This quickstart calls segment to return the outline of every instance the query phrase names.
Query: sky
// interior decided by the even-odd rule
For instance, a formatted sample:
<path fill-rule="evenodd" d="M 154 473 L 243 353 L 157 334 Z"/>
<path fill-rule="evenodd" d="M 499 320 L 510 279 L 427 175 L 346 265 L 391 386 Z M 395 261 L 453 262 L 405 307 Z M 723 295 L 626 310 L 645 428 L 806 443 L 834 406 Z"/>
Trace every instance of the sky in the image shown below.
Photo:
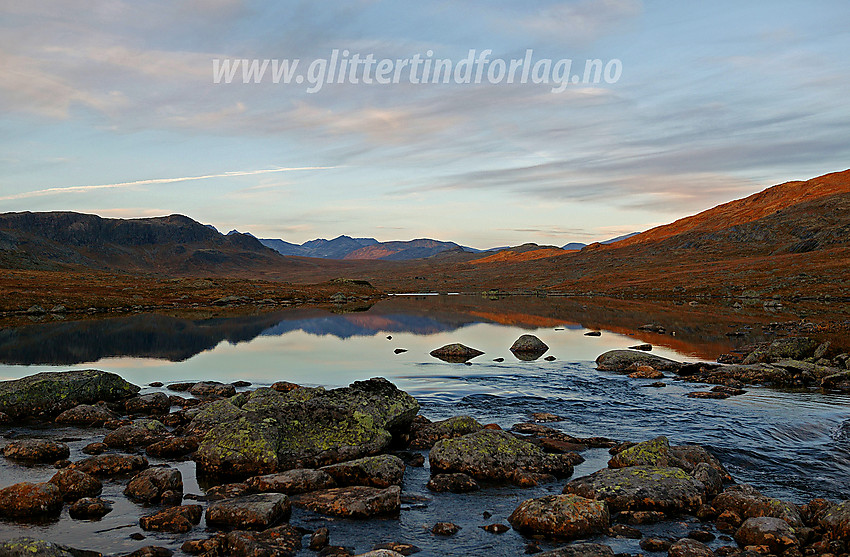
<path fill-rule="evenodd" d="M 69 210 L 125 219 L 181 213 L 225 231 L 233 229 L 294 242 L 345 235 L 389 241 L 427 237 L 482 248 L 531 242 L 556 245 L 596 241 L 650 228 L 789 180 L 806 179 L 850 167 L 850 3 L 845 1 L 689 2 L 659 0 L 445 1 L 372 0 L 320 2 L 221 0 L 149 1 L 99 0 L 0 0 L 0 212 Z M 398 83 L 383 84 L 347 74 L 311 93 L 309 67 L 318 71 L 334 50 L 377 60 L 444 59 L 454 63 L 489 50 L 481 82 L 415 83 L 403 72 Z M 572 60 L 571 75 L 581 76 L 587 59 L 598 59 L 612 70 L 597 82 L 557 84 L 540 83 L 500 80 L 496 61 L 521 60 L 529 49 L 538 60 Z M 241 68 L 230 83 L 215 77 L 215 62 L 242 60 L 298 60 L 303 83 L 243 80 Z"/>

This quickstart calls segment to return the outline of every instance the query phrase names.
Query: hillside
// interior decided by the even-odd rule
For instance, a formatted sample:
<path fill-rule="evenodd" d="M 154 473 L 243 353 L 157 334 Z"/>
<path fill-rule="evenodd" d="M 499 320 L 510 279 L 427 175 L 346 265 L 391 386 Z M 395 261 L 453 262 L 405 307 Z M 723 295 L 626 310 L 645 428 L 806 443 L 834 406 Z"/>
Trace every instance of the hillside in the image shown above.
<path fill-rule="evenodd" d="M 449 250 L 460 248 L 458 244 L 451 242 L 444 242 L 428 239 L 415 239 L 417 240 L 405 241 L 382 242 L 358 249 L 346 255 L 343 259 L 379 259 L 396 261 L 427 258 Z"/>
<path fill-rule="evenodd" d="M 439 253 L 461 247 L 453 242 L 445 242 L 429 239 L 419 239 L 408 241 L 398 241 L 380 242 L 372 238 L 353 238 L 349 236 L 342 235 L 331 240 L 321 239 L 312 240 L 299 245 L 277 239 L 260 239 L 262 244 L 275 250 L 283 255 L 342 260 L 388 260 L 393 261 L 417 259 L 431 257 Z"/>

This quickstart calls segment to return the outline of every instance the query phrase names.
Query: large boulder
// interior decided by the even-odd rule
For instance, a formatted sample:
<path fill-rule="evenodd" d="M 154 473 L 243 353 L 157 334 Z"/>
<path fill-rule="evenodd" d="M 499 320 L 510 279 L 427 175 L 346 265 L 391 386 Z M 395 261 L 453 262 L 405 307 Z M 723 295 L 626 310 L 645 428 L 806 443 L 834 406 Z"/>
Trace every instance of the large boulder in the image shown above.
<path fill-rule="evenodd" d="M 121 400 L 132 396 L 139 392 L 140 387 L 131 384 L 115 374 L 97 370 L 76 370 L 61 372 L 43 372 L 20 379 L 0 382 L 0 411 L 13 418 L 44 415 L 53 417 L 80 404 L 91 404 L 101 401 L 112 401 Z"/>
<path fill-rule="evenodd" d="M 216 527 L 228 527 L 236 529 L 245 529 L 264 530 L 288 519 L 291 511 L 291 504 L 286 494 L 272 493 L 247 495 L 215 502 L 206 509 L 206 521 L 208 525 Z"/>
<path fill-rule="evenodd" d="M 64 545 L 28 537 L 21 537 L 0 541 L 0 555 L 7 557 L 101 557 L 100 553 L 89 551 L 74 549 Z"/>
<path fill-rule="evenodd" d="M 129 425 L 123 426 L 116 429 L 105 436 L 103 442 L 110 447 L 124 449 L 132 449 L 136 447 L 145 447 L 161 440 L 171 434 L 162 423 L 157 420 L 149 419 L 143 419 L 136 421 Z"/>
<path fill-rule="evenodd" d="M 458 437 L 484 429 L 484 426 L 470 416 L 457 416 L 443 420 L 413 426 L 412 437 L 410 447 L 414 449 L 430 449 L 439 440 Z"/>
<path fill-rule="evenodd" d="M 295 469 L 282 472 L 249 478 L 246 482 L 251 491 L 263 493 L 270 492 L 294 494 L 320 490 L 336 487 L 336 482 L 327 472 L 310 469 Z"/>
<path fill-rule="evenodd" d="M 352 461 L 330 465 L 320 469 L 333 477 L 338 486 L 346 486 L 359 485 L 385 488 L 391 485 L 400 485 L 404 475 L 405 465 L 401 458 L 393 455 L 384 454 L 375 456 L 366 457 Z"/>
<path fill-rule="evenodd" d="M 350 387 L 331 390 L 304 388 L 282 393 L 272 389 L 259 389 L 247 395 L 241 394 L 228 401 L 203 408 L 189 426 L 189 431 L 202 431 L 214 420 L 219 424 L 209 428 L 193 457 L 201 474 L 222 477 L 247 477 L 296 468 L 311 468 L 355 459 L 380 453 L 392 441 L 392 433 L 408 427 L 420 409 L 417 401 L 383 378 L 353 383 Z M 231 405 L 223 412 L 217 412 L 219 404 Z"/>
<path fill-rule="evenodd" d="M 68 445 L 50 440 L 46 439 L 25 439 L 23 440 L 10 442 L 3 450 L 3 456 L 10 459 L 31 463 L 49 463 L 68 458 L 67 457 L 71 454 Z"/>
<path fill-rule="evenodd" d="M 361 486 L 337 488 L 295 495 L 292 502 L 297 506 L 303 507 L 315 512 L 332 516 L 361 519 L 376 516 L 397 515 L 400 510 L 400 487 L 394 486 L 384 489 Z"/>
<path fill-rule="evenodd" d="M 712 506 L 719 512 L 732 511 L 745 520 L 749 518 L 760 517 L 772 517 L 784 520 L 793 527 L 804 527 L 804 522 L 797 506 L 792 503 L 786 502 L 763 495 L 748 484 L 732 485 L 713 499 Z"/>
<path fill-rule="evenodd" d="M 450 363 L 464 363 L 471 359 L 484 354 L 484 352 L 466 346 L 458 343 L 454 343 L 441 347 L 430 352 L 431 356 Z"/>
<path fill-rule="evenodd" d="M 159 503 L 163 498 L 182 500 L 183 490 L 182 473 L 177 469 L 165 467 L 155 467 L 144 470 L 131 479 L 124 491 L 125 496 L 138 502 L 149 504 Z"/>
<path fill-rule="evenodd" d="M 548 351 L 549 347 L 535 335 L 525 334 L 517 339 L 509 349 L 518 359 L 528 361 L 536 360 Z"/>
<path fill-rule="evenodd" d="M 62 496 L 65 501 L 72 502 L 85 497 L 94 497 L 100 494 L 102 490 L 102 483 L 96 478 L 89 474 L 69 468 L 65 468 L 60 470 L 48 481 L 58 487 Z"/>
<path fill-rule="evenodd" d="M 700 464 L 705 464 L 714 470 L 722 477 L 722 481 L 731 481 L 731 477 L 717 458 L 700 445 L 691 445 L 671 446 L 666 436 L 660 436 L 653 439 L 636 444 L 616 454 L 607 464 L 612 468 L 620 468 L 632 466 L 655 466 L 666 467 L 671 466 L 680 468 L 689 473 L 693 473 Z"/>
<path fill-rule="evenodd" d="M 678 467 L 635 466 L 616 469 L 603 469 L 589 475 L 571 481 L 564 487 L 564 493 L 579 495 L 587 498 L 607 501 L 610 512 L 646 510 L 674 514 L 696 511 L 704 502 L 705 486 Z"/>
<path fill-rule="evenodd" d="M 432 473 L 465 473 L 479 480 L 516 481 L 519 475 L 528 474 L 548 474 L 564 477 L 571 475 L 573 470 L 573 459 L 570 455 L 550 454 L 533 444 L 515 437 L 506 431 L 496 430 L 483 430 L 457 438 L 442 440 L 435 444 L 429 455 L 429 460 Z"/>
<path fill-rule="evenodd" d="M 606 532 L 609 526 L 609 515 L 606 503 L 573 495 L 550 495 L 539 498 L 526 500 L 517 507 L 508 519 L 514 529 L 525 534 L 568 539 L 584 538 Z"/>
<path fill-rule="evenodd" d="M 658 356 L 635 350 L 613 350 L 601 354 L 596 360 L 597 370 L 621 372 L 632 371 L 638 366 L 649 366 L 659 371 L 666 371 L 675 372 L 683 365 L 679 362 Z"/>
<path fill-rule="evenodd" d="M 746 520 L 736 532 L 734 538 L 742 547 L 751 546 L 767 546 L 772 554 L 780 555 L 790 547 L 799 546 L 800 542 L 796 536 L 795 530 L 785 521 L 779 518 L 769 517 L 754 517 Z"/>
<path fill-rule="evenodd" d="M 55 484 L 47 482 L 39 483 L 22 482 L 0 489 L 0 516 L 8 518 L 34 518 L 49 515 L 58 515 L 63 505 L 63 500 L 61 491 Z"/>

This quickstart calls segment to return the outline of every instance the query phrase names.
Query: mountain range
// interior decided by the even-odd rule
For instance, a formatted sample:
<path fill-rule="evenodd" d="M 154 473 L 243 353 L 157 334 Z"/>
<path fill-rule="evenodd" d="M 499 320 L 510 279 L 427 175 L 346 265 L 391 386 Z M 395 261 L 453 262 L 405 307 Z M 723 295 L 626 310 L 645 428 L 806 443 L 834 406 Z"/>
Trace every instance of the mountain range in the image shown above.
<path fill-rule="evenodd" d="M 380 242 L 373 238 L 353 238 L 345 235 L 341 235 L 331 240 L 321 239 L 312 240 L 299 245 L 278 239 L 259 239 L 262 244 L 273 249 L 282 255 L 320 258 L 327 259 L 404 260 L 427 258 L 448 250 L 461 249 L 472 252 L 481 251 L 470 248 L 463 247 L 453 242 L 445 242 L 429 239 L 419 239 L 408 241 L 400 241 Z"/>

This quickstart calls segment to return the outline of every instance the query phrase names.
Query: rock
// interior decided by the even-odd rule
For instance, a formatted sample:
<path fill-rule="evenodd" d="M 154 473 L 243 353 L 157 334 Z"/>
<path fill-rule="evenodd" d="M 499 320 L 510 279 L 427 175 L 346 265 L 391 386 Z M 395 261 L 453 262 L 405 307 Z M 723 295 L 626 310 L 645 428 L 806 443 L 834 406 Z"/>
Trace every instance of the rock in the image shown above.
<path fill-rule="evenodd" d="M 405 464 L 398 456 L 383 454 L 332 465 L 320 469 L 333 477 L 338 486 L 348 486 L 359 485 L 383 488 L 393 485 L 401 485 L 405 469 Z"/>
<path fill-rule="evenodd" d="M 113 448 L 128 449 L 132 449 L 136 447 L 145 447 L 161 440 L 170 434 L 165 426 L 159 421 L 150 419 L 142 419 L 134 422 L 130 425 L 119 427 L 105 436 L 103 442 L 107 445 Z"/>
<path fill-rule="evenodd" d="M 672 540 L 661 538 L 650 537 L 642 539 L 639 545 L 641 549 L 650 552 L 667 552 L 672 544 Z"/>
<path fill-rule="evenodd" d="M 302 533 L 296 528 L 286 523 L 260 532 L 246 531 L 238 531 L 229 532 L 225 535 L 223 544 L 224 554 L 233 557 L 294 557 L 301 548 Z"/>
<path fill-rule="evenodd" d="M 306 469 L 295 469 L 284 472 L 249 478 L 246 482 L 252 491 L 263 493 L 268 492 L 273 492 L 289 494 L 295 494 L 331 488 L 336 486 L 334 479 L 325 471 Z"/>
<path fill-rule="evenodd" d="M 96 478 L 89 474 L 69 468 L 59 470 L 48 482 L 57 486 L 64 501 L 72 502 L 82 498 L 89 498 L 94 497 L 100 494 L 102 490 L 102 483 Z"/>
<path fill-rule="evenodd" d="M 623 524 L 615 524 L 609 530 L 608 535 L 614 537 L 619 537 L 631 539 L 641 539 L 643 535 L 639 529 Z"/>
<path fill-rule="evenodd" d="M 448 419 L 421 425 L 415 425 L 412 429 L 412 435 L 410 447 L 414 449 L 430 449 L 438 441 L 444 439 L 450 439 L 479 431 L 485 427 L 470 416 L 456 416 Z"/>
<path fill-rule="evenodd" d="M 584 332 L 584 336 L 593 337 L 600 337 L 601 335 L 601 331 L 590 331 L 585 333 Z"/>
<path fill-rule="evenodd" d="M 193 526 L 199 524 L 203 511 L 201 505 L 182 505 L 180 506 L 170 507 L 151 515 L 144 516 L 140 518 L 140 525 L 143 530 L 150 531 L 156 531 L 174 533 L 185 533 L 191 530 Z"/>
<path fill-rule="evenodd" d="M 159 414 L 166 414 L 170 411 L 171 404 L 168 396 L 160 392 L 156 392 L 142 395 L 126 400 L 124 406 L 127 413 L 132 414 L 142 414 L 146 415 Z"/>
<path fill-rule="evenodd" d="M 653 347 L 651 344 L 647 343 L 643 343 L 633 346 L 629 347 L 630 350 L 651 351 Z"/>
<path fill-rule="evenodd" d="M 114 420 L 119 417 L 104 405 L 99 405 L 80 404 L 61 413 L 56 417 L 55 422 L 61 424 L 74 425 L 86 427 L 101 427 L 106 421 Z"/>
<path fill-rule="evenodd" d="M 355 555 L 354 557 L 403 557 L 403 555 L 394 551 L 389 550 L 385 549 L 379 549 Z M 342 553 L 342 555 L 349 554 L 347 553 Z M 338 555 L 335 552 L 334 555 Z"/>
<path fill-rule="evenodd" d="M 442 440 L 435 444 L 429 455 L 429 460 L 432 473 L 465 473 L 478 480 L 509 481 L 517 481 L 522 473 L 543 474 L 551 474 L 564 477 L 571 475 L 573 470 L 572 459 L 567 455 L 549 454 L 533 444 L 516 438 L 508 432 L 497 430 L 482 430 L 454 439 Z"/>
<path fill-rule="evenodd" d="M 166 388 L 173 391 L 180 392 L 184 392 L 188 391 L 191 387 L 195 385 L 195 382 L 180 382 L 176 383 L 169 384 Z"/>
<path fill-rule="evenodd" d="M 756 517 L 771 517 L 784 519 L 790 525 L 797 528 L 805 526 L 799 511 L 796 505 L 765 496 L 747 484 L 741 484 L 728 487 L 712 501 L 712 506 L 721 512 L 728 510 L 733 511 L 744 520 Z"/>
<path fill-rule="evenodd" d="M 382 550 L 386 550 L 394 552 L 403 556 L 409 556 L 421 551 L 421 548 L 411 544 L 399 542 L 389 542 L 376 545 L 373 549 L 373 552 Z"/>
<path fill-rule="evenodd" d="M 632 378 L 653 379 L 659 379 L 664 377 L 664 374 L 660 371 L 656 370 L 650 366 L 640 365 L 642 366 L 636 366 L 636 370 L 628 374 L 628 377 Z"/>
<path fill-rule="evenodd" d="M 606 503 L 573 495 L 550 495 L 539 498 L 526 500 L 511 514 L 508 520 L 515 530 L 525 534 L 570 539 L 583 538 L 606 532 L 609 526 L 609 515 Z"/>
<path fill-rule="evenodd" d="M 822 379 L 820 384 L 821 388 L 828 390 L 846 392 L 850 391 L 850 371 L 845 371 L 826 376 Z"/>
<path fill-rule="evenodd" d="M 746 520 L 735 534 L 735 540 L 743 547 L 752 545 L 767 546 L 773 554 L 779 555 L 787 548 L 800 545 L 793 528 L 786 522 L 780 518 L 768 517 L 754 517 Z"/>
<path fill-rule="evenodd" d="M 570 493 L 591 499 L 606 500 L 611 512 L 630 510 L 645 510 L 676 514 L 695 511 L 702 505 L 705 487 L 702 483 L 692 478 L 680 468 L 648 466 L 633 466 L 627 468 L 605 469 L 571 481 L 565 486 L 564 493 Z"/>
<path fill-rule="evenodd" d="M 247 381 L 242 380 L 238 380 L 231 383 L 235 388 L 246 388 L 252 386 L 252 383 Z"/>
<path fill-rule="evenodd" d="M 617 514 L 617 520 L 632 525 L 655 524 L 664 520 L 668 517 L 662 512 L 654 511 L 640 511 L 622 511 Z"/>
<path fill-rule="evenodd" d="M 10 442 L 3 450 L 4 457 L 11 459 L 23 461 L 31 463 L 49 463 L 68 458 L 70 451 L 68 445 L 45 439 L 27 439 L 23 440 Z"/>
<path fill-rule="evenodd" d="M 175 458 L 187 455 L 193 453 L 199 447 L 199 441 L 197 437 L 193 436 L 185 437 L 172 437 L 147 445 L 146 452 L 149 456 L 160 458 Z"/>
<path fill-rule="evenodd" d="M 723 489 L 724 475 L 714 467 L 707 463 L 699 463 L 690 474 L 695 480 L 700 481 L 705 487 L 707 496 L 710 498 L 720 493 Z"/>
<path fill-rule="evenodd" d="M 224 384 L 217 382 L 200 382 L 193 385 L 188 391 L 191 394 L 197 397 L 205 398 L 214 397 L 227 398 L 236 395 L 236 388 L 230 384 Z"/>
<path fill-rule="evenodd" d="M 510 527 L 500 523 L 495 523 L 479 527 L 482 529 L 490 533 L 497 534 L 501 534 L 505 533 L 510 530 Z"/>
<path fill-rule="evenodd" d="M 693 530 L 689 531 L 687 537 L 704 543 L 708 543 L 714 540 L 716 537 L 714 534 L 707 530 Z"/>
<path fill-rule="evenodd" d="M 831 535 L 833 539 L 839 540 L 850 541 L 850 501 L 844 501 L 839 504 L 830 507 L 823 512 L 817 523 Z M 794 524 L 788 523 L 794 526 Z"/>
<path fill-rule="evenodd" d="M 40 483 L 22 482 L 0 489 L 0 516 L 13 519 L 20 518 L 34 518 L 49 515 L 55 515 L 60 512 L 63 504 L 62 494 L 56 485 L 48 482 Z"/>
<path fill-rule="evenodd" d="M 322 527 L 313 532 L 311 536 L 308 548 L 314 551 L 318 551 L 328 546 L 329 542 L 329 532 L 328 528 Z"/>
<path fill-rule="evenodd" d="M 670 446 L 667 437 L 663 436 L 639 443 L 616 454 L 608 463 L 609 468 L 620 468 L 634 466 L 656 466 L 667 467 L 675 465 L 674 460 L 670 455 Z"/>
<path fill-rule="evenodd" d="M 72 463 L 69 467 L 69 469 L 86 473 L 98 477 L 109 477 L 134 473 L 148 467 L 148 461 L 144 457 L 136 455 L 110 454 L 104 454 L 91 457 Z"/>
<path fill-rule="evenodd" d="M 538 358 L 548 351 L 549 347 L 536 336 L 528 334 L 524 334 L 517 339 L 509 349 L 518 359 L 525 360 L 534 360 Z"/>
<path fill-rule="evenodd" d="M 188 430 L 204 429 L 204 422 L 220 422 L 207 432 L 193 457 L 201 474 L 222 477 L 249 477 L 294 468 L 312 467 L 351 460 L 379 453 L 389 445 L 393 432 L 409 426 L 419 409 L 418 402 L 383 378 L 352 383 L 348 388 L 330 390 L 301 388 L 284 394 L 270 389 L 259 389 L 249 394 L 241 394 L 233 399 L 244 398 L 241 408 L 233 404 L 233 400 L 207 405 L 192 421 Z"/>
<path fill-rule="evenodd" d="M 220 527 L 224 526 L 239 529 L 264 530 L 273 526 L 282 521 L 288 520 L 291 512 L 291 503 L 286 495 L 275 493 L 258 494 L 242 496 L 213 503 L 206 509 L 206 521 L 208 525 Z"/>
<path fill-rule="evenodd" d="M 224 484 L 212 487 L 206 490 L 205 497 L 207 501 L 215 501 L 239 497 L 248 494 L 251 490 L 248 484 L 243 482 L 235 483 Z"/>
<path fill-rule="evenodd" d="M 638 331 L 654 332 L 656 333 L 663 334 L 667 331 L 663 325 L 651 323 L 652 324 L 646 324 L 642 325 L 637 328 Z"/>
<path fill-rule="evenodd" d="M 434 357 L 450 363 L 463 363 L 471 359 L 484 354 L 484 352 L 457 343 L 450 344 L 434 350 L 429 353 Z"/>
<path fill-rule="evenodd" d="M 131 479 L 124 491 L 124 495 L 138 502 L 149 504 L 154 504 L 160 502 L 164 493 L 171 492 L 178 494 L 182 500 L 183 488 L 182 475 L 180 471 L 173 468 L 156 467 L 144 470 Z"/>
<path fill-rule="evenodd" d="M 396 354 L 399 354 L 404 353 L 408 351 L 409 350 L 401 348 L 397 348 L 392 351 Z"/>
<path fill-rule="evenodd" d="M 145 546 L 130 553 L 125 557 L 170 557 L 174 554 L 172 551 L 166 548 L 157 546 Z"/>
<path fill-rule="evenodd" d="M 75 519 L 99 519 L 111 512 L 112 508 L 111 504 L 103 499 L 87 497 L 79 499 L 69 507 L 69 515 Z"/>
<path fill-rule="evenodd" d="M 461 528 L 461 527 L 449 522 L 437 522 L 431 529 L 432 534 L 440 536 L 446 536 L 446 537 L 455 535 Z"/>
<path fill-rule="evenodd" d="M 669 549 L 668 552 L 669 557 L 714 557 L 714 554 L 710 548 L 701 542 L 688 538 L 683 538 L 672 544 Z"/>
<path fill-rule="evenodd" d="M 103 443 L 98 442 L 96 443 L 91 443 L 82 448 L 81 451 L 83 454 L 92 455 L 98 455 L 104 453 L 109 447 Z"/>
<path fill-rule="evenodd" d="M 565 420 L 566 418 L 552 413 L 544 412 L 538 412 L 536 413 L 532 413 L 531 416 L 534 422 L 539 423 L 545 423 L 560 422 Z"/>
<path fill-rule="evenodd" d="M 157 381 L 153 381 L 148 384 L 148 386 L 155 388 L 159 388 L 164 386 L 163 382 Z"/>
<path fill-rule="evenodd" d="M 20 537 L 11 539 L 0 541 L 0 554 L 4 557 L 103 557 L 100 553 L 75 549 L 60 544 L 28 537 Z"/>
<path fill-rule="evenodd" d="M 604 353 L 596 359 L 597 370 L 621 372 L 627 371 L 630 366 L 648 366 L 660 371 L 676 372 L 682 364 L 676 361 L 639 351 L 623 350 L 613 350 Z"/>
<path fill-rule="evenodd" d="M 540 557 L 614 557 L 613 550 L 607 545 L 595 543 L 578 543 L 565 546 L 549 551 L 536 554 Z"/>
<path fill-rule="evenodd" d="M 303 507 L 318 513 L 345 518 L 369 518 L 374 516 L 397 515 L 400 510 L 400 487 L 394 486 L 384 489 L 361 486 L 353 486 L 306 493 L 294 496 L 293 503 L 297 506 Z"/>
<path fill-rule="evenodd" d="M 709 391 L 707 392 L 691 392 L 686 395 L 688 398 L 701 399 L 720 399 L 720 400 L 729 398 L 731 395 L 721 392 L 715 392 Z"/>
<path fill-rule="evenodd" d="M 430 491 L 439 492 L 465 493 L 479 490 L 480 486 L 473 478 L 466 474 L 459 473 L 453 474 L 437 474 L 432 476 L 426 486 Z"/>
<path fill-rule="evenodd" d="M 544 360 L 549 362 L 556 361 L 557 358 L 555 356 L 551 355 L 544 357 Z"/>
<path fill-rule="evenodd" d="M 789 337 L 775 340 L 765 349 L 759 349 L 749 354 L 742 363 L 745 365 L 763 362 L 774 362 L 785 359 L 800 360 L 804 360 L 809 357 L 813 356 L 820 343 L 813 339 L 805 337 Z"/>
<path fill-rule="evenodd" d="M 63 372 L 43 372 L 16 380 L 0 382 L 0 411 L 13 418 L 45 415 L 53 417 L 80 404 L 92 404 L 98 401 L 116 401 L 135 395 L 141 388 L 127 382 L 116 374 L 95 370 L 76 370 Z"/>
<path fill-rule="evenodd" d="M 285 381 L 279 381 L 271 385 L 272 389 L 279 392 L 286 393 L 302 387 L 297 384 Z"/>

